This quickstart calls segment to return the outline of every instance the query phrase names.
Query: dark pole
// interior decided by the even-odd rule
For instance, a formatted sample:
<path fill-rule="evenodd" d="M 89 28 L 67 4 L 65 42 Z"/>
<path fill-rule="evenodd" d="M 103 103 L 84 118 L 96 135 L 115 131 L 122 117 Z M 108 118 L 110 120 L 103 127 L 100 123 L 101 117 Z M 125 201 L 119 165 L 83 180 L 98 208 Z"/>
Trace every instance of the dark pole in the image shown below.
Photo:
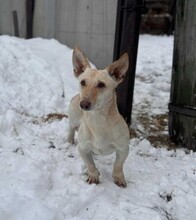
<path fill-rule="evenodd" d="M 34 8 L 35 0 L 26 0 L 26 38 L 28 39 L 33 37 L 33 20 Z"/>
<path fill-rule="evenodd" d="M 141 11 L 144 6 L 143 4 L 143 0 L 118 0 L 117 12 L 116 29 L 114 49 L 114 60 L 117 60 L 123 53 L 127 52 L 129 55 L 129 68 L 126 75 L 124 80 L 119 86 L 117 90 L 117 98 L 119 111 L 125 119 L 128 124 L 130 124 L 131 120 L 132 105 L 133 97 L 134 86 L 135 74 L 137 55 L 138 44 L 139 34 L 141 15 Z"/>
<path fill-rule="evenodd" d="M 14 29 L 14 33 L 16 37 L 19 37 L 19 31 L 18 22 L 18 18 L 17 11 L 15 10 L 13 11 L 12 12 L 13 17 Z"/>

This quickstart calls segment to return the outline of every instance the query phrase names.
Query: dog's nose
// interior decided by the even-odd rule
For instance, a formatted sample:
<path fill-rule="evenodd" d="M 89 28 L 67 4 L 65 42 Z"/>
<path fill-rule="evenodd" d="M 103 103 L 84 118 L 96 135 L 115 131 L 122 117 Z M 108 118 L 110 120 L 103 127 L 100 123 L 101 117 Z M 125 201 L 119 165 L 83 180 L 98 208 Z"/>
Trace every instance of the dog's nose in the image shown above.
<path fill-rule="evenodd" d="M 90 109 L 91 103 L 89 101 L 85 100 L 84 100 L 80 102 L 80 105 L 81 109 L 86 110 L 86 111 Z"/>

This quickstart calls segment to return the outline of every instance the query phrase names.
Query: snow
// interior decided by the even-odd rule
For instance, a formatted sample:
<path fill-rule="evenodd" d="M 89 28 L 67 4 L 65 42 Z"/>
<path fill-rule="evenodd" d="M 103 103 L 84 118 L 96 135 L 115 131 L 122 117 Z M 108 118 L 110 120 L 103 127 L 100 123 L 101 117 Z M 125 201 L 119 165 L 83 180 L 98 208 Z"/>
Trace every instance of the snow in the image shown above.
<path fill-rule="evenodd" d="M 140 38 L 133 108 L 133 126 L 138 134 L 130 140 L 130 153 L 124 167 L 125 174 L 128 185 L 124 190 L 113 184 L 111 175 L 114 155 L 96 157 L 95 161 L 101 174 L 100 185 L 88 185 L 85 181 L 85 168 L 78 153 L 77 146 L 66 143 L 66 136 L 68 128 L 68 121 L 66 113 L 71 97 L 77 93 L 78 85 L 73 75 L 71 62 L 72 50 L 55 40 L 46 40 L 39 38 L 27 40 L 6 36 L 0 36 L 0 175 L 0 220 L 56 220 L 71 219 L 78 220 L 97 219 L 166 220 L 194 220 L 196 215 L 196 153 L 179 148 L 173 150 L 161 143 L 158 148 L 153 147 L 146 133 L 150 132 L 139 119 L 141 115 L 151 119 L 167 113 L 167 106 L 169 99 L 172 58 L 173 37 L 142 35 Z M 166 125 L 159 134 L 167 135 Z M 157 127 L 151 124 L 151 128 Z"/>
<path fill-rule="evenodd" d="M 138 53 L 138 60 L 136 80 L 135 89 L 136 96 L 134 100 L 134 108 L 141 112 L 148 112 L 150 115 L 155 114 L 159 114 L 167 112 L 167 104 L 169 99 L 171 76 L 171 72 L 173 49 L 172 51 L 173 45 L 173 37 L 159 37 L 147 35 L 143 35 L 140 39 L 140 47 Z M 145 107 L 148 106 L 148 108 Z"/>

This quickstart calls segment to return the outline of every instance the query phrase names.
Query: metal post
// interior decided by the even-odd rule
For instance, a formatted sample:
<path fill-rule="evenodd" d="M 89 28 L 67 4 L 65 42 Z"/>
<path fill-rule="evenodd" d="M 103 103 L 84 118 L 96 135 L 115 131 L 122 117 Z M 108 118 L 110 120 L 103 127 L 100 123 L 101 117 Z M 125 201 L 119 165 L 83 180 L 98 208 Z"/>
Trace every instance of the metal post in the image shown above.
<path fill-rule="evenodd" d="M 15 10 L 13 11 L 12 12 L 13 17 L 14 29 L 14 33 L 16 37 L 19 37 L 19 31 L 18 22 L 18 18 L 17 11 Z"/>
<path fill-rule="evenodd" d="M 26 0 L 26 38 L 28 39 L 33 37 L 33 20 L 34 8 L 35 0 Z"/>
<path fill-rule="evenodd" d="M 140 24 L 141 16 L 141 10 L 143 6 L 143 0 L 118 0 L 117 12 L 116 29 L 115 41 L 114 50 L 114 60 L 117 60 L 123 53 L 127 52 L 129 55 L 129 68 L 124 80 L 119 86 L 117 90 L 117 98 L 119 111 L 125 119 L 128 124 L 130 124 L 131 120 L 132 105 L 133 97 L 134 86 L 135 74 L 137 54 Z"/>

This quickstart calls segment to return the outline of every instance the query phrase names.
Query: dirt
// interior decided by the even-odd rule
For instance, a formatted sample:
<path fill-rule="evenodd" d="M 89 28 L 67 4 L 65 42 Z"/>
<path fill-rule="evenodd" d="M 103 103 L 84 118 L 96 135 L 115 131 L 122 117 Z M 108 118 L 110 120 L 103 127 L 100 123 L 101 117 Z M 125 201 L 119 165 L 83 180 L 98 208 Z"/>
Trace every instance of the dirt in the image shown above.
<path fill-rule="evenodd" d="M 143 128 L 142 130 L 130 128 L 130 132 L 131 138 L 138 137 L 144 137 L 148 140 L 149 140 L 152 145 L 153 146 L 157 148 L 162 147 L 167 147 L 170 151 L 170 149 L 174 149 L 177 147 L 175 143 L 173 143 L 169 136 L 168 131 L 168 115 L 166 114 L 162 114 L 160 115 L 156 115 L 152 116 L 146 115 L 141 115 L 137 117 L 138 124 L 139 122 Z"/>

